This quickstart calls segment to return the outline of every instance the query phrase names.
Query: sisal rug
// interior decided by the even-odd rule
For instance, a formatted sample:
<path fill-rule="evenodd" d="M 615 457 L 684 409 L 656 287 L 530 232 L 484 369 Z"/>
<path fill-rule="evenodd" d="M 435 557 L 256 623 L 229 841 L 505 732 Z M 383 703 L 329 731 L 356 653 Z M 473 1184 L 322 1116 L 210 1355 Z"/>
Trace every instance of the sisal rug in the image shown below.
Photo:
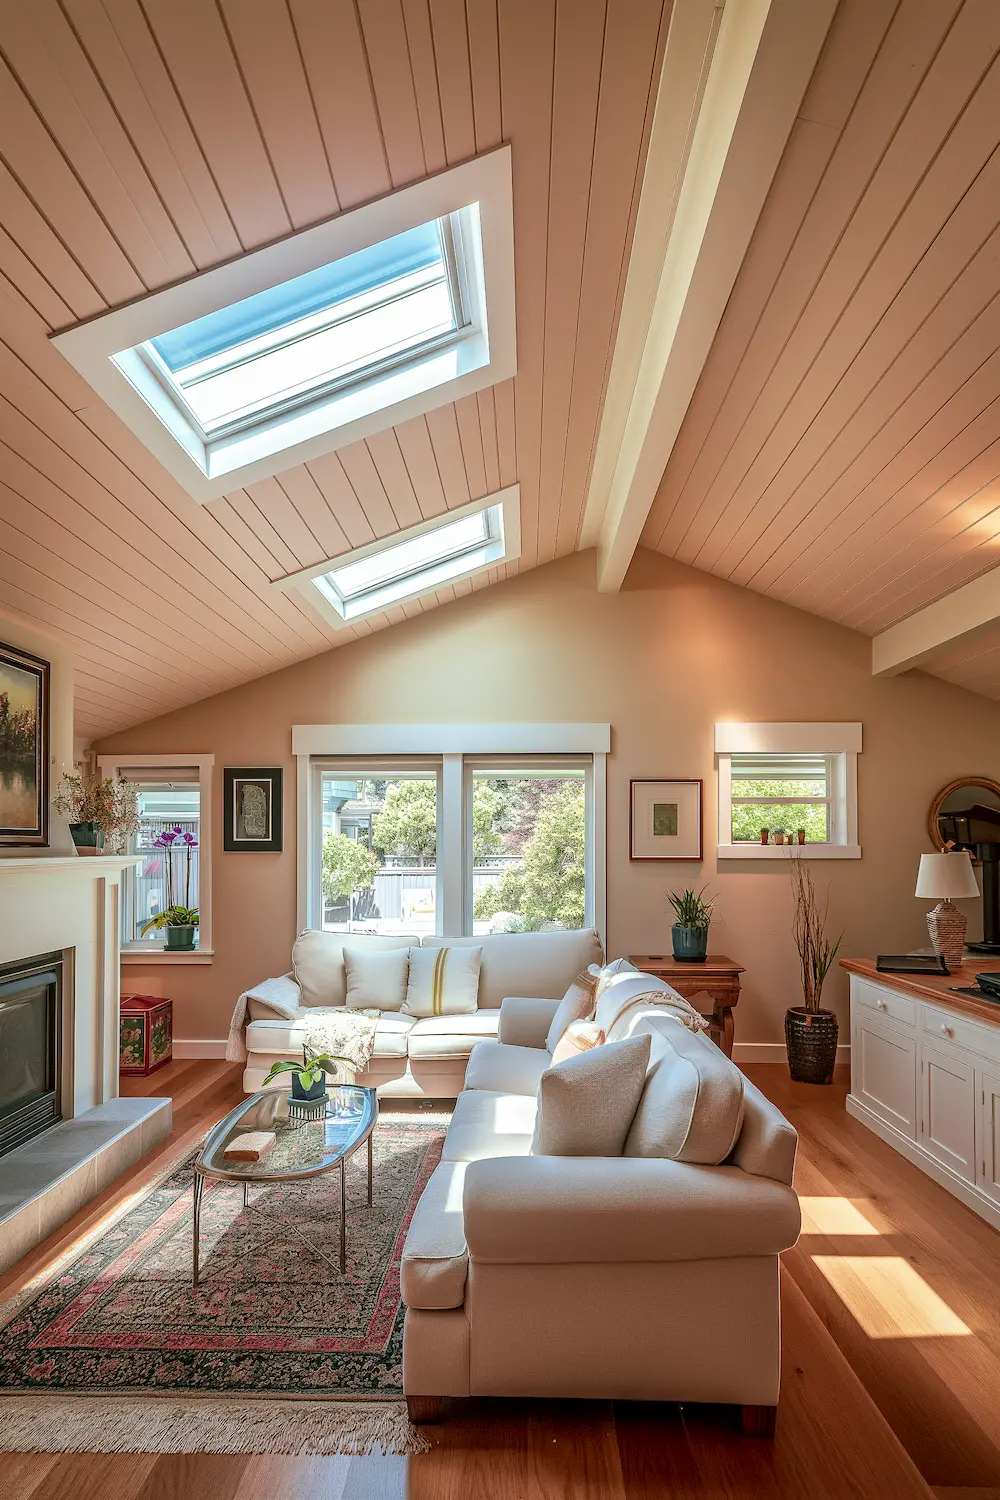
<path fill-rule="evenodd" d="M 339 1172 L 309 1181 L 253 1186 L 248 1209 L 240 1186 L 209 1181 L 202 1202 L 200 1285 L 191 1283 L 192 1152 L 121 1212 L 0 1308 L 0 1451 L 349 1453 L 419 1451 L 426 1445 L 407 1420 L 401 1380 L 402 1324 L 399 1272 L 402 1245 L 419 1195 L 441 1156 L 445 1119 L 382 1114 L 374 1135 L 374 1203 L 368 1209 L 365 1149 L 347 1163 L 347 1274 L 339 1272 Z"/>

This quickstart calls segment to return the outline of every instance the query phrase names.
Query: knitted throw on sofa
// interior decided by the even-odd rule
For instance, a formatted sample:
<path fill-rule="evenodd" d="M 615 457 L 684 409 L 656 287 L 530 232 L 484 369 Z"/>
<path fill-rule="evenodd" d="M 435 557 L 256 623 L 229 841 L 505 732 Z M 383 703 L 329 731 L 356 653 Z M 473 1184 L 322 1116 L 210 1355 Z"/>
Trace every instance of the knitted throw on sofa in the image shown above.
<path fill-rule="evenodd" d="M 304 1023 L 304 1039 L 307 1047 L 315 1053 L 330 1053 L 350 1058 L 354 1075 L 365 1071 L 373 1053 L 376 1027 L 380 1012 L 376 1010 L 349 1010 L 345 1007 L 302 1007 L 298 1005 L 298 987 L 287 978 L 268 979 L 239 997 L 232 1017 L 226 1054 L 229 1061 L 246 1061 L 245 1029 L 248 1019 L 248 1002 L 252 998 L 264 1005 L 278 1017 Z"/>

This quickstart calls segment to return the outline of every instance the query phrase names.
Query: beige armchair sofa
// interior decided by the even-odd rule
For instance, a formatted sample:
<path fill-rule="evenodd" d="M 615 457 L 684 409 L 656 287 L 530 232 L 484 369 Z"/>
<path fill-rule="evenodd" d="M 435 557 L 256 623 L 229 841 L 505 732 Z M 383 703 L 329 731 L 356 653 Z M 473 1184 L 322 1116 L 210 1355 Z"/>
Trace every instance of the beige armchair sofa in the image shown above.
<path fill-rule="evenodd" d="M 310 931 L 301 934 L 293 947 L 291 973 L 248 990 L 241 999 L 246 1001 L 245 1047 L 236 1055 L 245 1057 L 244 1087 L 248 1093 L 260 1089 L 273 1062 L 300 1057 L 309 1013 L 346 1004 L 345 947 L 372 947 L 384 950 L 417 947 L 483 947 L 477 1012 L 417 1019 L 396 1011 L 386 1012 L 377 1023 L 374 1055 L 357 1082 L 377 1089 L 381 1097 L 455 1098 L 462 1089 L 468 1058 L 476 1042 L 497 1037 L 501 1004 L 507 996 L 552 997 L 552 1009 L 577 974 L 591 964 L 602 962 L 603 948 L 597 931 L 583 930 L 459 937 L 350 934 Z M 297 1012 L 291 1017 L 276 1014 L 273 1002 L 280 995 L 282 1007 Z"/>
<path fill-rule="evenodd" d="M 608 1032 L 609 1039 L 650 1032 L 651 1051 L 645 1091 L 635 1119 L 645 1110 L 646 1139 L 661 1110 L 684 1135 L 684 1160 L 628 1154 L 616 1159 L 530 1155 L 539 1080 L 551 1061 L 544 1042 L 555 1006 L 521 998 L 502 1005 L 498 1040 L 475 1047 L 438 1166 L 417 1206 L 403 1251 L 404 1388 L 414 1421 L 434 1420 L 444 1396 L 571 1397 L 730 1403 L 740 1406 L 746 1433 L 772 1434 L 780 1374 L 779 1253 L 795 1243 L 800 1227 L 799 1203 L 791 1185 L 797 1136 L 786 1120 L 708 1039 L 653 1006 L 641 1005 Z"/>

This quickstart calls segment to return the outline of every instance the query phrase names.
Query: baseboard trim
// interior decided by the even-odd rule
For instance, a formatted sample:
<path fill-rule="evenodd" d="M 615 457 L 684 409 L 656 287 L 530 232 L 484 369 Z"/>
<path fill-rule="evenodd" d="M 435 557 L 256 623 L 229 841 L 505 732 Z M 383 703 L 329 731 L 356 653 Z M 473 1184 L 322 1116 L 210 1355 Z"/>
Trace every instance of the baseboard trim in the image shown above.
<path fill-rule="evenodd" d="M 174 1038 L 172 1048 L 173 1058 L 179 1060 L 206 1059 L 219 1059 L 224 1060 L 226 1056 L 227 1040 L 178 1039 Z"/>
<path fill-rule="evenodd" d="M 784 1043 L 752 1043 L 735 1041 L 733 1052 L 733 1060 L 740 1065 L 755 1063 L 785 1063 L 787 1054 Z M 851 1048 L 849 1043 L 838 1044 L 836 1061 L 838 1065 L 850 1063 Z"/>

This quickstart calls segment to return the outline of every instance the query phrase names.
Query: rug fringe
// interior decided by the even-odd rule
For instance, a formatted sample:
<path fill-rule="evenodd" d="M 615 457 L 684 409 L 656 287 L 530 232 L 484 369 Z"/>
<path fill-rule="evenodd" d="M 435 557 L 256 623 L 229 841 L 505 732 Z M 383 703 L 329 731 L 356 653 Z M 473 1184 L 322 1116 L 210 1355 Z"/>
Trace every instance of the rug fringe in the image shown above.
<path fill-rule="evenodd" d="M 115 1400 L 86 1397 L 39 1396 L 0 1398 L 0 1451 L 31 1453 L 181 1453 L 315 1455 L 414 1455 L 429 1451 L 431 1444 L 409 1421 L 404 1403 L 209 1399 L 176 1400 L 166 1397 Z"/>

